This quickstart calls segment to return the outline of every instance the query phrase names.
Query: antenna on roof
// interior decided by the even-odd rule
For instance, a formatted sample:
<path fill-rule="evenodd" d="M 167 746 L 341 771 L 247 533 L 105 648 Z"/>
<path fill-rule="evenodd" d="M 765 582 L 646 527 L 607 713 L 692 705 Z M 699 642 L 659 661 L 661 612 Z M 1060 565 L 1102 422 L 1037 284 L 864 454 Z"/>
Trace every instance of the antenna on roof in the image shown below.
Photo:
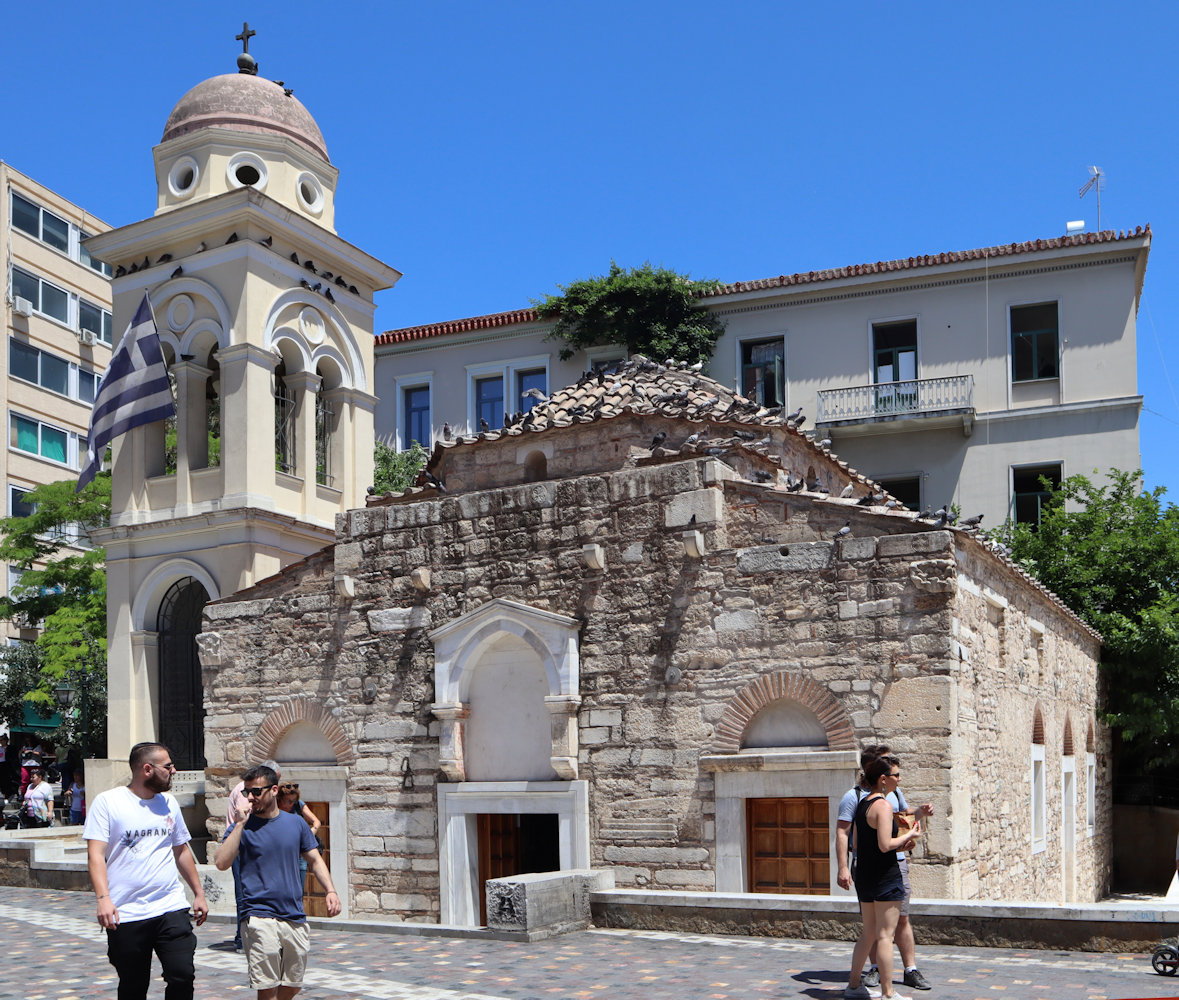
<path fill-rule="evenodd" d="M 1098 219 L 1096 231 L 1101 232 L 1101 192 L 1104 188 L 1105 178 L 1105 173 L 1100 167 L 1093 165 L 1088 168 L 1091 177 L 1079 190 L 1079 197 L 1083 198 L 1092 188 L 1096 191 Z"/>

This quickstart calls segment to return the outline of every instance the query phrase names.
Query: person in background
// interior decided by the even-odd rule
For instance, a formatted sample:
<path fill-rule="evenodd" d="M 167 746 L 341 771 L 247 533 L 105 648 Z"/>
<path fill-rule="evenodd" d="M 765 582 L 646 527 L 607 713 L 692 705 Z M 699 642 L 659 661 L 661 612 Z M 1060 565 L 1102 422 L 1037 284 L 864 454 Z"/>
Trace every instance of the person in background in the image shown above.
<path fill-rule="evenodd" d="M 16 790 L 17 784 L 13 775 L 13 761 L 15 757 L 15 749 L 9 747 L 9 735 L 0 733 L 0 796 L 7 798 Z"/>
<path fill-rule="evenodd" d="M 321 822 L 299 797 L 299 783 L 279 783 L 278 806 L 282 811 L 301 816 L 309 826 L 318 843 L 318 832 L 321 826 Z M 299 862 L 300 876 L 304 883 L 308 869 L 307 860 L 300 855 Z"/>
<path fill-rule="evenodd" d="M 23 796 L 22 812 L 27 827 L 48 827 L 52 825 L 54 796 L 52 786 L 44 780 L 41 768 L 31 768 L 29 772 L 29 781 Z"/>
<path fill-rule="evenodd" d="M 20 784 L 19 793 L 22 798 L 29 783 L 30 773 L 32 769 L 41 767 L 41 752 L 35 748 L 32 735 L 26 734 L 20 753 Z"/>
<path fill-rule="evenodd" d="M 70 825 L 83 825 L 85 817 L 85 788 L 83 782 L 83 773 L 78 770 L 73 773 L 72 781 L 63 793 L 63 806 L 69 809 Z"/>

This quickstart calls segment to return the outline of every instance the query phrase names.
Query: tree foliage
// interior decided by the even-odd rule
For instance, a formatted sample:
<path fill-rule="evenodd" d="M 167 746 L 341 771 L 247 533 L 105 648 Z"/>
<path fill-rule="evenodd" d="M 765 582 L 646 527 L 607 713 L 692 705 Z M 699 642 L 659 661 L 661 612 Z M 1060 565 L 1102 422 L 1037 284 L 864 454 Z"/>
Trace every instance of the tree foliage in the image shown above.
<path fill-rule="evenodd" d="M 68 688 L 74 692 L 75 708 L 63 714 L 63 723 L 52 739 L 65 745 L 80 745 L 85 751 L 105 753 L 106 649 L 106 580 L 103 548 L 76 550 L 69 546 L 85 538 L 89 529 L 110 521 L 110 474 L 101 474 L 79 494 L 72 479 L 37 486 L 24 499 L 34 507 L 32 514 L 0 520 L 0 559 L 21 572 L 20 579 L 11 586 L 9 595 L 0 599 L 0 616 L 22 627 L 40 629 L 36 642 L 21 644 L 5 652 L 6 676 L 0 707 L 9 725 L 23 725 L 24 702 L 33 704 L 44 718 L 56 710 L 58 692 Z"/>
<path fill-rule="evenodd" d="M 1014 557 L 1105 638 L 1101 663 L 1107 676 L 1107 720 L 1121 739 L 1124 767 L 1138 774 L 1179 762 L 1179 507 L 1163 503 L 1164 488 L 1139 490 L 1140 472 L 1110 471 L 1107 482 L 1096 484 L 1080 474 L 1064 480 L 1052 493 L 1037 528 L 1021 524 L 1010 530 Z"/>
<path fill-rule="evenodd" d="M 557 321 L 549 337 L 565 340 L 566 346 L 559 353 L 564 361 L 586 347 L 624 344 L 630 354 L 640 353 L 659 361 L 669 358 L 690 363 L 709 359 L 725 325 L 698 303 L 701 295 L 719 286 L 716 280 L 693 280 L 678 273 L 646 263 L 641 268 L 623 269 L 612 261 L 608 275 L 588 278 L 561 287 L 562 293 L 533 302 L 539 316 Z"/>
<path fill-rule="evenodd" d="M 409 449 L 399 452 L 384 442 L 377 442 L 374 455 L 374 492 L 380 495 L 390 492 L 403 492 L 411 486 L 428 458 L 428 453 L 422 445 L 414 441 Z"/>

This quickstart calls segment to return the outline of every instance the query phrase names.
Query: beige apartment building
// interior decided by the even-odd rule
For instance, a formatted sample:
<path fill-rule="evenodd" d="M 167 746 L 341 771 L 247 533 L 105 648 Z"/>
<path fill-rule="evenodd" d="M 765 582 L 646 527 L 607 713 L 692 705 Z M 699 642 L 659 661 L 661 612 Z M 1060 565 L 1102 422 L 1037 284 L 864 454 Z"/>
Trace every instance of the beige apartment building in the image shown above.
<path fill-rule="evenodd" d="M 8 348 L 3 352 L 5 408 L 7 412 L 8 444 L 2 454 L 7 516 L 32 512 L 25 495 L 38 484 L 76 477 L 85 450 L 89 419 L 97 385 L 110 359 L 112 339 L 110 268 L 90 255 L 82 244 L 87 237 L 109 230 L 108 224 L 7 164 L 0 161 L 0 226 L 4 281 L 3 320 Z M 78 545 L 91 544 L 81 526 L 69 530 L 71 539 Z M 20 577 L 16 571 L 6 566 L 4 585 L 6 594 Z M 19 631 L 4 622 L 5 637 L 19 638 Z"/>
<path fill-rule="evenodd" d="M 1140 462 L 1138 422 L 1142 401 L 1136 381 L 1136 319 L 1151 240 L 1149 227 L 1126 233 L 1089 233 L 727 284 L 705 298 L 704 304 L 727 324 L 707 369 L 712 378 L 763 403 L 806 412 L 806 427 L 844 461 L 880 483 L 913 509 L 957 502 L 966 514 L 984 513 L 986 526 L 1038 519 L 1042 476 L 1054 482 L 1076 473 L 1136 468 Z M 534 405 L 523 393 L 534 387 L 546 392 L 574 381 L 586 368 L 622 359 L 623 348 L 600 348 L 562 362 L 547 325 L 528 309 L 384 332 L 376 341 L 377 436 L 404 448 L 414 439 L 430 447 L 447 425 L 456 436 L 501 427 L 505 415 Z"/>

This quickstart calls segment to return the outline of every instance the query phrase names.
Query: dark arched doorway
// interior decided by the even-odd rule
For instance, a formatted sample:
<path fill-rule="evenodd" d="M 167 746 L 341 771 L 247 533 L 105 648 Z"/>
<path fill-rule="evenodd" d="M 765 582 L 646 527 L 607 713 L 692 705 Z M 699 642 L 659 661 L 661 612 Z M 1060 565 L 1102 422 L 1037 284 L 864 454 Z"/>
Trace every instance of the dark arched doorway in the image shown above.
<path fill-rule="evenodd" d="M 173 761 L 180 770 L 204 769 L 206 763 L 203 751 L 204 708 L 201 675 L 195 639 L 201 628 L 201 613 L 209 598 L 206 589 L 192 577 L 185 577 L 173 584 L 164 596 L 158 613 L 159 691 L 159 739 L 169 750 Z"/>

